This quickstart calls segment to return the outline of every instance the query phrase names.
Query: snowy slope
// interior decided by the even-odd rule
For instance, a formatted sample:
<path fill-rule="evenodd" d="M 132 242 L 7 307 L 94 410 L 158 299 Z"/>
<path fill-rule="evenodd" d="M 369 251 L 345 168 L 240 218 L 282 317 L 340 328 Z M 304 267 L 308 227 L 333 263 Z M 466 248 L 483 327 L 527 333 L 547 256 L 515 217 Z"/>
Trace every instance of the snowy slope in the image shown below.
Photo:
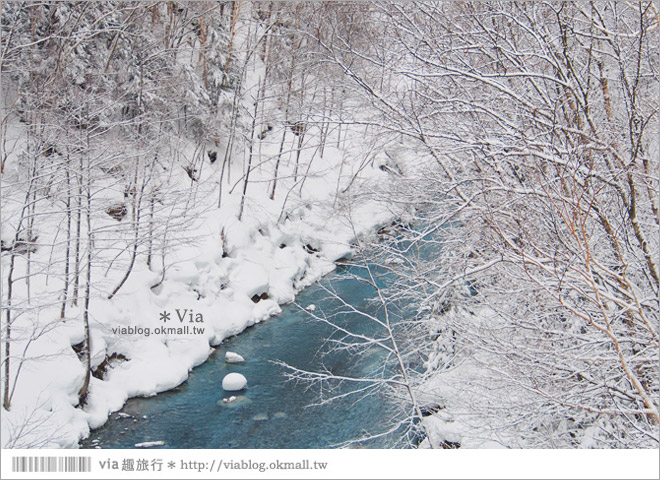
<path fill-rule="evenodd" d="M 123 269 L 107 269 L 114 254 L 110 249 L 98 252 L 93 269 L 94 291 L 90 307 L 93 370 L 106 360 L 110 363 L 102 380 L 92 377 L 88 404 L 83 410 L 76 405 L 85 369 L 71 346 L 82 342 L 83 329 L 80 306 L 69 310 L 63 320 L 58 319 L 58 282 L 50 281 L 46 272 L 31 279 L 31 291 L 40 293 L 32 301 L 41 303 L 33 316 L 30 311 L 15 320 L 13 351 L 26 351 L 9 412 L 3 411 L 2 446 L 73 447 L 94 428 L 99 426 L 130 397 L 155 395 L 184 383 L 191 369 L 205 361 L 214 346 L 233 335 L 280 312 L 279 304 L 293 301 L 296 293 L 334 269 L 334 261 L 351 256 L 356 237 L 370 232 L 404 212 L 364 196 L 357 200 L 348 193 L 338 201 L 334 198 L 338 183 L 343 187 L 350 183 L 375 190 L 386 188 L 390 173 L 370 164 L 353 179 L 357 166 L 344 157 L 365 155 L 359 143 L 360 131 L 348 132 L 345 149 L 327 148 L 323 158 L 313 164 L 301 194 L 289 191 L 292 165 L 283 161 L 281 186 L 274 200 L 268 199 L 269 174 L 266 168 L 252 172 L 245 212 L 241 222 L 236 217 L 241 191 L 237 188 L 223 199 L 223 208 L 216 208 L 218 165 L 205 165 L 196 188 L 201 189 L 186 214 L 194 220 L 182 235 L 186 240 L 167 254 L 167 268 L 161 286 L 150 289 L 160 279 L 159 260 L 149 269 L 143 261 L 137 263 L 124 286 L 110 301 L 106 296 L 123 274 Z M 175 310 L 183 312 L 203 315 L 204 334 L 122 334 L 112 330 L 121 327 L 152 330 L 165 324 L 159 320 L 160 312 L 169 311 L 174 317 L 167 326 L 178 324 Z M 64 219 L 54 212 L 39 225 L 39 243 L 54 244 Z M 31 262 L 46 265 L 51 252 L 46 247 L 35 252 Z M 96 229 L 116 222 L 101 211 L 92 219 Z M 169 182 L 182 189 L 190 180 L 181 168 Z M 267 137 L 260 148 L 263 158 L 278 146 Z M 33 339 L 26 333 L 37 323 L 48 331 Z M 3 216 L 13 217 L 12 205 L 3 205 Z M 3 188 L 10 189 L 11 171 L 3 177 Z M 15 298 L 26 298 L 25 288 L 19 285 Z M 313 152 L 305 151 L 301 155 L 304 161 Z M 318 140 L 308 135 L 310 144 Z M 251 298 L 262 296 L 256 304 Z M 3 271 L 8 267 L 3 256 Z"/>

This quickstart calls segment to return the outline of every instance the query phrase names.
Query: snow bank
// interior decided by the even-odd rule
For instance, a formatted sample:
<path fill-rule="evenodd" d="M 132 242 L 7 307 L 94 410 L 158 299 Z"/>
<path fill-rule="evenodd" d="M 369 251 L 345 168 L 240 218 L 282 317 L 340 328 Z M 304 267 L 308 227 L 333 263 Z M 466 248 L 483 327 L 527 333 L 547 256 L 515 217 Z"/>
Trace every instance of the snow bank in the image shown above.
<path fill-rule="evenodd" d="M 137 396 L 151 396 L 173 388 L 185 381 L 193 368 L 205 361 L 215 345 L 253 325 L 281 312 L 280 304 L 294 301 L 299 291 L 317 281 L 335 268 L 334 260 L 351 257 L 355 232 L 347 219 L 339 221 L 336 210 L 316 208 L 294 220 L 272 225 L 261 235 L 254 223 L 233 221 L 221 223 L 222 213 L 214 210 L 202 218 L 212 240 L 203 238 L 196 248 L 188 247 L 172 253 L 178 260 L 166 273 L 164 281 L 156 291 L 148 288 L 159 280 L 160 272 L 151 272 L 143 265 L 137 265 L 125 287 L 112 300 L 93 298 L 91 304 L 92 366 L 96 368 L 114 353 L 127 360 L 109 362 L 104 378 L 92 377 L 87 407 L 79 409 L 77 395 L 84 376 L 84 366 L 71 347 L 83 341 L 81 311 L 73 309 L 69 311 L 70 317 L 59 321 L 57 311 L 42 311 L 42 315 L 50 314 L 58 326 L 32 343 L 30 351 L 40 358 L 24 366 L 13 400 L 15 408 L 2 412 L 2 445 L 6 447 L 23 447 L 76 448 L 80 440 L 107 421 L 111 413 L 121 409 L 127 399 Z M 155 334 L 157 327 L 177 327 L 186 325 L 205 327 L 202 334 Z M 112 332 L 117 327 L 150 330 L 150 335 L 125 335 Z M 222 227 L 229 241 L 228 249 L 234 257 L 223 257 L 219 233 Z M 17 435 L 28 422 L 40 422 L 41 426 L 28 435 Z M 190 312 L 203 315 L 203 324 L 189 323 Z M 109 279 L 94 285 L 100 290 L 109 289 L 116 279 Z M 170 312 L 170 320 L 166 323 L 159 320 L 161 312 Z M 241 381 L 224 387 L 241 390 L 245 385 Z M 176 309 L 186 314 L 182 323 L 177 316 Z M 376 225 L 377 216 L 370 216 L 371 229 Z M 239 360 L 228 352 L 227 358 L 230 363 Z"/>
<path fill-rule="evenodd" d="M 268 274 L 264 268 L 259 264 L 245 263 L 240 263 L 230 276 L 231 286 L 236 290 L 242 292 L 250 298 L 256 295 L 260 295 L 267 292 L 269 284 L 268 279 Z"/>

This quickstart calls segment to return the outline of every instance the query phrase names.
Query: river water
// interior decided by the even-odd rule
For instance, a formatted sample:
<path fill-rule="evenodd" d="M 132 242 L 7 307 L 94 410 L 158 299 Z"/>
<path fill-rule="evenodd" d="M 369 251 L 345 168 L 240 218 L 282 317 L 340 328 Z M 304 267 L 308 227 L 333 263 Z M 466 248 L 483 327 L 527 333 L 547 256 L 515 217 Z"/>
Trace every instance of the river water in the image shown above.
<path fill-rule="evenodd" d="M 378 433 L 386 430 L 394 408 L 391 401 L 381 395 L 372 395 L 357 401 L 351 397 L 321 406 L 309 406 L 319 401 L 322 393 L 319 386 L 287 381 L 285 369 L 273 362 L 280 361 L 301 369 L 316 371 L 324 367 L 338 375 L 355 376 L 369 373 L 383 363 L 382 351 L 374 350 L 358 359 L 347 351 L 328 353 L 328 338 L 336 338 L 336 331 L 330 326 L 313 318 L 297 305 L 285 305 L 281 314 L 246 330 L 238 336 L 225 340 L 204 364 L 194 369 L 187 381 L 177 388 L 154 397 L 130 399 L 121 411 L 114 414 L 104 426 L 91 432 L 90 437 L 81 443 L 81 448 L 132 448 L 137 443 L 162 440 L 167 448 L 198 448 L 213 449 L 236 448 L 330 448 L 368 433 Z M 337 270 L 299 294 L 295 302 L 301 306 L 316 305 L 316 313 L 335 314 L 333 320 L 353 330 L 368 334 L 374 332 L 375 325 L 354 313 L 346 312 L 339 300 L 328 293 L 327 288 L 331 287 L 346 301 L 362 311 L 379 314 L 379 306 L 372 301 L 375 289 L 361 280 L 367 275 L 364 269 L 357 266 L 339 266 Z M 228 406 L 221 399 L 231 396 L 221 388 L 222 378 L 230 372 L 239 372 L 248 379 L 248 389 L 237 394 L 238 400 Z M 360 445 L 369 448 L 385 448 L 394 446 L 398 437 L 390 435 Z M 228 351 L 239 353 L 247 360 L 244 364 L 225 364 L 224 354 Z M 390 275 L 380 270 L 377 281 L 387 283 Z M 342 386 L 339 391 L 346 391 L 350 386 Z"/>

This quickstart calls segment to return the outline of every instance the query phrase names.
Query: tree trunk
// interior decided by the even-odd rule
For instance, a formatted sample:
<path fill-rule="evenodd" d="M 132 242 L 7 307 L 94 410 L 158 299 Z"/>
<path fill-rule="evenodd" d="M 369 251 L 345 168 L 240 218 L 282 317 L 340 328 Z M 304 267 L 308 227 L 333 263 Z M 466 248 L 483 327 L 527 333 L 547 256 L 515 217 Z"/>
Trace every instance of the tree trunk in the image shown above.
<path fill-rule="evenodd" d="M 240 221 L 242 217 L 249 177 L 252 167 L 253 147 L 257 116 L 258 111 L 258 107 L 261 101 L 264 79 L 259 82 L 258 86 L 257 97 L 255 103 L 252 121 L 250 137 L 248 148 L 248 161 L 247 170 L 245 174 L 243 189 L 239 211 L 238 220 Z"/>
<path fill-rule="evenodd" d="M 230 36 L 228 44 L 228 48 L 227 59 L 224 68 L 225 73 L 225 77 L 228 81 L 229 77 L 229 70 L 233 55 L 233 45 L 236 32 L 236 26 L 238 18 L 240 11 L 240 2 L 234 0 L 232 3 L 231 17 L 230 32 Z"/>
<path fill-rule="evenodd" d="M 225 172 L 227 169 L 227 176 L 228 184 L 230 181 L 231 159 L 237 121 L 238 121 L 239 105 L 241 82 L 235 86 L 234 95 L 232 105 L 232 116 L 230 124 L 230 130 L 229 137 L 222 164 L 219 184 L 218 207 L 219 209 L 221 207 L 222 197 L 222 183 Z"/>
<path fill-rule="evenodd" d="M 142 180 L 142 184 L 139 190 L 137 189 L 138 175 L 140 161 L 136 160 L 134 175 L 132 182 L 132 187 L 130 190 L 134 192 L 131 212 L 132 210 L 132 222 L 134 233 L 133 243 L 129 265 L 124 275 L 119 283 L 107 298 L 112 299 L 125 283 L 129 277 L 135 264 L 139 240 L 139 232 L 141 216 L 141 208 L 145 185 L 145 179 Z"/>
<path fill-rule="evenodd" d="M 88 158 L 87 165 L 86 211 L 87 242 L 86 271 L 84 304 L 83 308 L 84 338 L 83 352 L 84 356 L 85 374 L 83 384 L 79 392 L 79 404 L 82 408 L 86 405 L 88 397 L 91 372 L 91 338 L 89 324 L 89 310 L 91 290 L 91 281 L 92 259 L 93 242 L 91 226 L 91 176 L 90 161 Z"/>
<path fill-rule="evenodd" d="M 11 341 L 11 311 L 12 311 L 11 307 L 13 284 L 13 276 L 15 261 L 15 253 L 12 251 L 10 259 L 10 263 L 8 272 L 7 289 L 7 298 L 5 307 L 6 315 L 5 338 L 4 372 L 5 376 L 4 382 L 3 403 L 4 408 L 8 411 L 10 410 L 10 398 L 9 394 L 10 388 L 10 363 L 11 349 L 10 345 Z"/>
<path fill-rule="evenodd" d="M 77 189 L 76 202 L 77 206 L 76 211 L 76 234 L 74 247 L 74 260 L 72 304 L 77 307 L 79 294 L 80 274 L 80 253 L 81 233 L 82 211 L 82 181 L 81 174 L 83 165 L 82 155 L 79 162 L 80 170 L 76 176 L 77 184 Z"/>
<path fill-rule="evenodd" d="M 149 218 L 147 258 L 146 263 L 149 269 L 151 270 L 152 264 L 153 240 L 154 220 L 154 211 L 156 190 L 155 189 L 151 192 L 150 201 Z"/>
<path fill-rule="evenodd" d="M 67 164 L 65 168 L 66 184 L 67 193 L 66 204 L 67 226 L 67 233 L 65 255 L 64 282 L 62 297 L 62 301 L 60 313 L 60 318 L 64 318 L 66 314 L 66 308 L 68 300 L 69 281 L 70 271 L 70 253 L 71 231 L 71 223 L 72 219 L 71 208 L 71 186 L 69 166 L 68 156 L 67 158 Z"/>
<path fill-rule="evenodd" d="M 291 62 L 287 87 L 287 94 L 285 104 L 285 121 L 283 133 L 275 166 L 273 181 L 273 186 L 270 195 L 270 199 L 274 200 L 277 185 L 279 168 L 284 145 L 286 137 L 286 131 L 289 113 L 289 107 L 292 89 L 293 76 L 295 65 L 295 52 L 291 57 Z"/>

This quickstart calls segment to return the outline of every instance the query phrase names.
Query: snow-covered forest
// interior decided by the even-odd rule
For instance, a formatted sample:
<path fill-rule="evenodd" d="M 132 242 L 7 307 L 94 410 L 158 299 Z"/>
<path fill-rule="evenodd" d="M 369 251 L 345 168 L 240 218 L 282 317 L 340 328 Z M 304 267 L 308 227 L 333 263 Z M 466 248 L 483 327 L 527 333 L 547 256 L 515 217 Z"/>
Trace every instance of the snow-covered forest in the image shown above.
<path fill-rule="evenodd" d="M 2 447 L 9 448 L 76 447 L 132 397 L 149 396 L 175 388 L 226 339 L 281 312 L 281 307 L 343 262 L 388 272 L 387 286 L 370 273 L 377 315 L 345 304 L 356 320 L 377 326 L 370 337 L 342 325 L 335 348 L 353 352 L 358 363 L 375 347 L 385 353 L 385 366 L 362 379 L 282 365 L 283 372 L 304 384 L 328 386 L 318 408 L 332 408 L 332 385 L 355 383 L 354 396 L 385 395 L 398 409 L 390 426 L 403 445 L 439 448 L 658 448 L 660 291 L 659 224 L 659 18 L 654 2 L 501 2 L 139 1 L 62 2 L 46 0 L 1 2 L 0 117 L 2 285 Z M 133 334 L 178 325 L 183 317 L 202 331 Z M 310 307 L 308 317 L 333 325 L 333 317 Z M 414 313 L 396 307 L 403 301 L 415 305 Z"/>

